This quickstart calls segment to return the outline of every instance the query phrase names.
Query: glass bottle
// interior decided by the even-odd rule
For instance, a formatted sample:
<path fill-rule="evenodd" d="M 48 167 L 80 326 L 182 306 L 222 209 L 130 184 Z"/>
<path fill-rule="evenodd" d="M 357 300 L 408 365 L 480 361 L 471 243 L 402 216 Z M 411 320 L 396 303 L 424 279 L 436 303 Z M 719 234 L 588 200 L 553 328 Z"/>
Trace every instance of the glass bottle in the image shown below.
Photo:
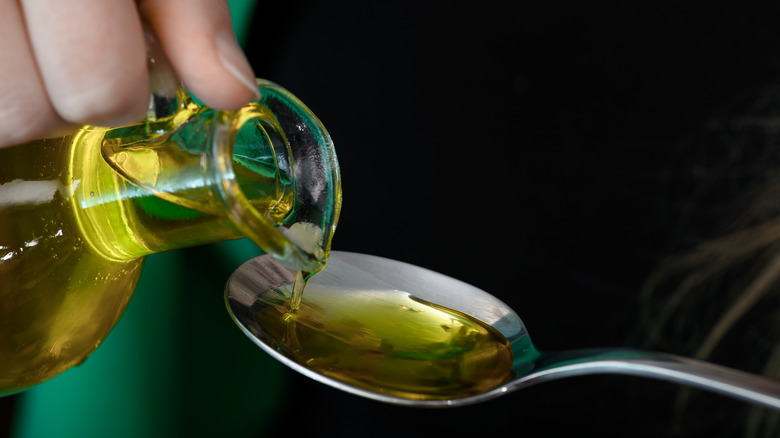
<path fill-rule="evenodd" d="M 327 259 L 341 204 L 340 176 L 333 145 L 322 123 L 296 98 L 274 83 L 258 79 L 260 98 L 237 111 L 217 111 L 194 103 L 183 88 L 172 86 L 169 77 L 153 75 L 154 89 L 147 121 L 118 129 L 86 126 L 62 138 L 41 140 L 0 150 L 0 396 L 10 394 L 50 378 L 85 360 L 106 336 L 122 314 L 139 276 L 144 256 L 156 252 L 246 236 L 291 267 L 304 272 L 318 272 Z"/>

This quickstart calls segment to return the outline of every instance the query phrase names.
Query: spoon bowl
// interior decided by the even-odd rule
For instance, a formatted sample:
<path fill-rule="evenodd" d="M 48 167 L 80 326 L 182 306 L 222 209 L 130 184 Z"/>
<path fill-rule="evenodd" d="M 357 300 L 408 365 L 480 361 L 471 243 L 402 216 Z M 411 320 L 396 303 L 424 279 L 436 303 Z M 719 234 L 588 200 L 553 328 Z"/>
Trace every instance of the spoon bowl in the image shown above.
<path fill-rule="evenodd" d="M 297 343 L 290 344 L 291 331 L 273 331 L 271 318 L 260 309 L 272 301 L 279 310 L 279 319 L 287 319 L 296 313 L 285 308 L 296 273 L 269 255 L 256 257 L 241 265 L 228 281 L 225 294 L 226 303 L 231 316 L 244 333 L 266 352 L 289 367 L 313 379 L 356 395 L 392 404 L 423 407 L 449 407 L 480 403 L 544 381 L 589 374 L 622 374 L 651 378 L 690 386 L 780 410 L 780 382 L 737 370 L 689 358 L 643 350 L 606 348 L 551 352 L 540 351 L 533 345 L 521 319 L 511 308 L 490 294 L 461 281 L 421 267 L 380 257 L 333 250 L 325 269 L 310 279 L 303 296 L 304 303 L 309 299 L 317 300 L 328 294 L 328 302 L 348 307 L 347 302 L 365 303 L 369 300 L 383 300 L 383 293 L 405 292 L 416 301 L 431 303 L 473 317 L 500 333 L 511 348 L 511 370 L 504 379 L 465 395 L 449 396 L 445 391 L 441 397 L 432 398 L 419 396 L 412 391 L 399 392 L 377 387 L 367 389 L 333 373 L 313 368 L 297 354 Z M 355 306 L 355 317 L 359 316 L 361 307 Z"/>

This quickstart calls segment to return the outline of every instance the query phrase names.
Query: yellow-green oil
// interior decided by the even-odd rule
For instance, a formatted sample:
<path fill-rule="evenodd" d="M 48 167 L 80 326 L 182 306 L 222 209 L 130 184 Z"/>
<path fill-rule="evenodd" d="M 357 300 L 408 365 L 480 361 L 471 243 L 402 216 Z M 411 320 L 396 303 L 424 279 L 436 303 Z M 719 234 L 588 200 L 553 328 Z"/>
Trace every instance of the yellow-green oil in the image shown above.
<path fill-rule="evenodd" d="M 242 233 L 230 221 L 216 211 L 220 207 L 202 186 L 185 184 L 170 192 L 155 192 L 158 182 L 183 181 L 180 175 L 165 174 L 172 169 L 185 168 L 200 156 L 164 146 L 200 133 L 180 131 L 157 138 L 153 148 L 139 140 L 138 147 L 107 148 L 105 128 L 85 128 L 63 138 L 43 140 L 0 150 L 0 395 L 11 393 L 48 379 L 81 362 L 100 344 L 123 312 L 137 282 L 144 255 L 175 248 L 241 237 Z M 410 399 L 451 399 L 477 394 L 511 380 L 512 350 L 506 339 L 489 325 L 462 313 L 420 300 L 400 291 L 375 291 L 334 295 L 322 294 L 315 283 L 306 286 L 313 273 L 299 273 L 291 303 L 291 289 L 284 297 L 258 303 L 257 312 L 268 333 L 281 341 L 280 349 L 302 365 L 340 381 L 378 393 Z M 277 173 L 261 171 L 265 165 L 239 155 L 233 157 L 235 174 L 254 209 L 281 222 L 292 207 L 293 192 Z M 121 134 L 122 141 L 132 143 L 132 129 Z"/>
<path fill-rule="evenodd" d="M 94 249 L 92 242 L 101 240 L 101 236 L 85 235 L 79 228 L 79 217 L 74 210 L 75 192 L 81 188 L 81 178 L 68 172 L 68 156 L 60 152 L 69 146 L 73 137 L 45 140 L 0 151 L 0 260 L 0 394 L 16 391 L 49 378 L 82 361 L 102 340 L 120 316 L 133 291 L 141 269 L 141 258 L 113 259 Z M 128 232 L 120 228 L 113 231 L 124 235 Z"/>
<path fill-rule="evenodd" d="M 165 200 L 130 182 L 109 165 L 101 151 L 106 129 L 85 128 L 63 138 L 48 139 L 0 150 L 0 395 L 12 393 L 48 379 L 81 362 L 99 345 L 122 314 L 139 278 L 144 255 L 169 249 L 242 237 L 230 221 L 217 215 L 184 207 L 174 200 Z M 267 192 L 276 193 L 274 180 L 266 181 L 256 178 L 246 182 L 247 191 L 259 193 L 251 202 L 259 211 L 274 209 L 281 218 L 293 195 L 285 190 L 281 200 L 273 196 L 262 199 L 260 186 L 267 185 Z M 159 147 L 161 154 L 147 153 L 140 165 L 152 170 L 165 165 L 164 147 Z M 240 163 L 236 163 L 237 178 L 255 174 L 244 172 Z M 186 198 L 186 188 L 178 191 Z"/>
<path fill-rule="evenodd" d="M 316 281 L 309 282 L 299 304 L 294 310 L 289 300 L 291 287 L 279 288 L 273 293 L 263 294 L 255 304 L 256 319 L 262 324 L 265 332 L 278 341 L 278 350 L 299 364 L 316 372 L 355 387 L 394 397 L 420 400 L 453 399 L 478 394 L 499 386 L 512 378 L 512 349 L 507 339 L 489 325 L 466 314 L 418 299 L 405 292 L 396 290 L 336 292 L 321 288 Z"/>

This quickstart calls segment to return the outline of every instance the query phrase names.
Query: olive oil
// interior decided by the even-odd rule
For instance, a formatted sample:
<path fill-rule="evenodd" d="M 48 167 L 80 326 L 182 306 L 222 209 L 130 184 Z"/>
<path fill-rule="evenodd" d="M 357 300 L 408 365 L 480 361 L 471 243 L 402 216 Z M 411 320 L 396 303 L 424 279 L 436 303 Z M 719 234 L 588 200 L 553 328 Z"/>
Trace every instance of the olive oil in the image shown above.
<path fill-rule="evenodd" d="M 331 139 L 319 120 L 296 97 L 272 82 L 257 79 L 259 98 L 236 111 L 217 111 L 194 103 L 185 89 L 151 95 L 146 121 L 129 126 L 114 128 L 83 127 L 61 138 L 41 140 L 0 150 L 0 396 L 22 390 L 80 363 L 98 346 L 121 315 L 135 287 L 145 255 L 176 248 L 246 237 L 287 265 L 303 271 L 300 289 L 312 272 L 321 271 L 329 252 L 341 204 L 340 174 Z"/>
<path fill-rule="evenodd" d="M 409 399 L 452 399 L 478 394 L 501 385 L 512 378 L 512 349 L 508 341 L 492 327 L 466 314 L 418 299 L 403 291 L 392 290 L 341 291 L 315 282 L 308 282 L 298 308 L 294 308 L 289 301 L 293 286 L 289 284 L 272 289 L 258 298 L 253 307 L 256 319 L 271 339 L 278 340 L 277 350 L 299 364 L 316 372 L 355 387 L 390 396 Z"/>
<path fill-rule="evenodd" d="M 309 280 L 314 273 L 312 273 L 301 271 L 297 271 L 293 280 L 288 307 L 290 311 L 296 311 L 300 306 L 304 291 Z"/>
<path fill-rule="evenodd" d="M 72 138 L 60 140 L 43 140 L 20 147 L 3 150 L 0 156 L 0 275 L 0 395 L 11 393 L 54 376 L 68 368 L 83 361 L 107 334 L 122 313 L 132 293 L 141 270 L 141 257 L 130 257 L 120 260 L 96 248 L 104 236 L 82 233 L 74 208 L 75 194 L 80 188 L 88 190 L 85 202 L 99 196 L 81 183 L 81 179 L 68 173 L 67 155 L 58 153 Z M 127 229 L 123 227 L 114 229 L 121 241 L 129 237 Z M 134 252 L 133 248 L 117 246 L 118 252 Z M 122 208 L 133 210 L 132 201 L 127 201 Z"/>
<path fill-rule="evenodd" d="M 52 377 L 81 362 L 94 350 L 120 317 L 135 287 L 145 255 L 169 249 L 241 237 L 240 233 L 224 218 L 180 206 L 140 189 L 113 171 L 101 157 L 100 148 L 106 130 L 94 128 L 82 130 L 64 139 L 43 140 L 1 151 L 0 160 L 0 310 L 0 396 Z M 282 199 L 263 196 L 277 211 L 289 208 L 290 194 Z M 254 179 L 254 190 L 261 194 L 260 181 Z M 80 160 L 74 160 L 70 152 L 77 152 Z M 275 194 L 274 182 L 267 182 Z"/>

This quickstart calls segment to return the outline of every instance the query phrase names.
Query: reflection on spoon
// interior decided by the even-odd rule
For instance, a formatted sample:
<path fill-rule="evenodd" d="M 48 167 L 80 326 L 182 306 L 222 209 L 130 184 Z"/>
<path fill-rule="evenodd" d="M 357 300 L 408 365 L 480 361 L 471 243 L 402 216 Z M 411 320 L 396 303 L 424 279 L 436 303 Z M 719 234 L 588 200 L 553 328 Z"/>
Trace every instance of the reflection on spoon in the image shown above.
<path fill-rule="evenodd" d="M 468 284 L 417 266 L 370 255 L 333 251 L 325 269 L 308 282 L 300 307 L 293 313 L 288 302 L 296 272 L 287 268 L 270 256 L 260 256 L 245 263 L 231 276 L 226 289 L 226 301 L 232 317 L 247 335 L 264 350 L 290 367 L 314 379 L 351 393 L 385 402 L 414 406 L 457 406 L 484 401 L 539 382 L 584 374 L 627 374 L 664 380 L 693 386 L 780 410 L 780 382 L 696 360 L 652 352 L 622 349 L 592 349 L 563 352 L 541 352 L 534 347 L 518 315 L 495 297 Z"/>

